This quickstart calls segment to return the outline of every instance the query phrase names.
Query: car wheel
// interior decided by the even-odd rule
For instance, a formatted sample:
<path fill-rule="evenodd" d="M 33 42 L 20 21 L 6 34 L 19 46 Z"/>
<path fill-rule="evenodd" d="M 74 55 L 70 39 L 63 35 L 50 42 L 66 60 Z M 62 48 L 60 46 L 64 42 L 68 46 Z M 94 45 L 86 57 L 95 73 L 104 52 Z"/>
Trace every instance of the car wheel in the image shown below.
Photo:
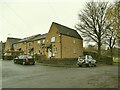
<path fill-rule="evenodd" d="M 96 64 L 94 64 L 94 67 L 96 67 Z"/>
<path fill-rule="evenodd" d="M 36 63 L 34 62 L 31 64 L 34 65 Z"/>
<path fill-rule="evenodd" d="M 89 62 L 88 67 L 92 67 L 92 64 L 90 63 Z"/>
<path fill-rule="evenodd" d="M 13 62 L 16 64 L 16 61 Z"/>
<path fill-rule="evenodd" d="M 79 65 L 79 67 L 82 67 L 82 65 Z"/>

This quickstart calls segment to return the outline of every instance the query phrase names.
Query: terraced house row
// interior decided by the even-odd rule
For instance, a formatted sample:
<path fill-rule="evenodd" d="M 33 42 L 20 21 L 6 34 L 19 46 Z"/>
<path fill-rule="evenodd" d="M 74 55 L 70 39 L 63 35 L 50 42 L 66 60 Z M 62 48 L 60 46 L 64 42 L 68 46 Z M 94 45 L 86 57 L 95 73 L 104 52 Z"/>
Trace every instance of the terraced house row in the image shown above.
<path fill-rule="evenodd" d="M 8 55 L 10 53 L 18 52 L 20 54 L 28 54 L 32 55 L 36 54 L 40 55 L 45 56 L 46 59 L 55 58 L 77 58 L 79 56 L 83 55 L 83 40 L 81 36 L 80 36 L 76 30 L 72 29 L 60 24 L 53 22 L 48 32 L 49 33 L 44 34 L 40 35 L 42 34 L 35 35 L 28 37 L 27 37 L 23 39 L 16 39 L 12 40 L 12 42 L 7 41 L 5 47 L 4 55 Z M 8 39 L 10 39 L 9 37 Z"/>

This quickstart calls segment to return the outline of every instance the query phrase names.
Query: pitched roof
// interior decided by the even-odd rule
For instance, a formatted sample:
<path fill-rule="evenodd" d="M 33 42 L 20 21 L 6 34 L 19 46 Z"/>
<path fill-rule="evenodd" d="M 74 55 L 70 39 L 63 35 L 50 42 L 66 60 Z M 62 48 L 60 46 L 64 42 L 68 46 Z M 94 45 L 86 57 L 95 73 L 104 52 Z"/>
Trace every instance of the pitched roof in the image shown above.
<path fill-rule="evenodd" d="M 33 41 L 42 39 L 46 38 L 47 33 L 45 34 L 40 35 L 36 36 L 33 40 L 32 38 Z"/>
<path fill-rule="evenodd" d="M 83 39 L 82 38 L 78 33 L 76 30 L 70 28 L 60 24 L 53 22 L 53 24 L 55 24 L 57 28 L 58 32 L 58 33 L 69 36 L 74 37 L 79 39 Z"/>
<path fill-rule="evenodd" d="M 8 41 L 12 43 L 15 43 L 21 40 L 22 39 L 18 38 L 8 37 L 7 40 Z"/>
<path fill-rule="evenodd" d="M 42 35 L 40 34 L 36 34 L 38 35 L 33 35 L 29 37 L 27 37 L 19 41 L 20 42 L 24 42 L 29 41 L 27 42 L 31 41 L 36 37 Z"/>

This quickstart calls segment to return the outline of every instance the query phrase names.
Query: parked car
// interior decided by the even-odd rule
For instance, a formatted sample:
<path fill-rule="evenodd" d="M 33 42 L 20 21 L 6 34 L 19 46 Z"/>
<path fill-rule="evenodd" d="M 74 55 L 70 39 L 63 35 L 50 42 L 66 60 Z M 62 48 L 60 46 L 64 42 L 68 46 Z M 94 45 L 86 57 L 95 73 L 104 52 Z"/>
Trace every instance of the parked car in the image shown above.
<path fill-rule="evenodd" d="M 18 57 L 14 58 L 14 63 L 23 64 L 23 65 L 27 64 L 31 64 L 34 65 L 35 63 L 34 58 L 32 56 L 28 55 L 19 55 L 21 56 L 16 56 Z"/>
<path fill-rule="evenodd" d="M 91 57 L 93 56 L 87 55 L 79 57 L 78 58 L 77 65 L 81 67 L 84 65 L 88 66 L 89 67 L 96 66 L 96 60 L 95 60 Z"/>

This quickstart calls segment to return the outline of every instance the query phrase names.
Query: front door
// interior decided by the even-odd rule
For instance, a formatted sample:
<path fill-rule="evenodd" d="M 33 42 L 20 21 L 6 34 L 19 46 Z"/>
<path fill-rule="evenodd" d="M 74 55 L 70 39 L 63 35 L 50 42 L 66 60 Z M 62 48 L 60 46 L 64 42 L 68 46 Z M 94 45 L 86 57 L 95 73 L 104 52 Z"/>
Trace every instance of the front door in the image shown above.
<path fill-rule="evenodd" d="M 52 50 L 48 49 L 48 58 L 50 58 L 52 53 L 51 52 L 51 51 Z"/>

